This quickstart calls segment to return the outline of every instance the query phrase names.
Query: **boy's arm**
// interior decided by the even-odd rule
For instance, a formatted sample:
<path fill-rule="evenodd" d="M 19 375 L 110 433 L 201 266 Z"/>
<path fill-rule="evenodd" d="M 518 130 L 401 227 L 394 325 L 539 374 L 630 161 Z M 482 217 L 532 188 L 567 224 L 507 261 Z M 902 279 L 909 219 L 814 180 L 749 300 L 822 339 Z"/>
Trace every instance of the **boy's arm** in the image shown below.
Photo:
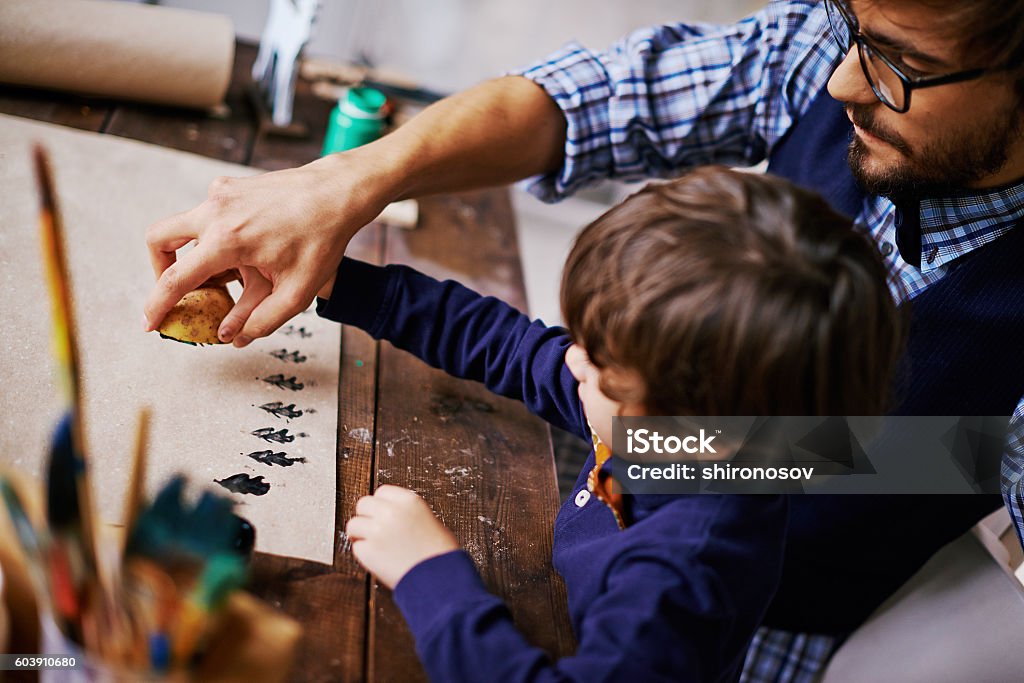
<path fill-rule="evenodd" d="M 680 508 L 667 515 L 664 510 L 639 534 L 638 527 L 606 539 L 595 552 L 617 554 L 611 566 L 597 559 L 594 567 L 606 567 L 603 577 L 592 577 L 605 586 L 587 607 L 577 634 L 579 642 L 575 654 L 553 662 L 519 632 L 502 600 L 488 593 L 468 556 L 460 550 L 426 560 L 408 572 L 395 589 L 395 598 L 415 637 L 418 652 L 432 681 L 725 681 L 737 679 L 748 644 L 773 596 L 780 573 L 787 508 L 782 496 L 688 496 L 668 505 Z"/>
<path fill-rule="evenodd" d="M 530 321 L 522 312 L 495 298 L 482 296 L 453 281 L 440 282 L 413 269 L 396 265 L 378 267 L 345 257 L 335 279 L 339 283 L 328 300 L 319 299 L 317 312 L 323 317 L 363 329 L 377 339 L 383 339 L 454 376 L 480 381 L 495 393 L 522 401 L 529 410 L 554 425 L 588 439 L 588 431 L 577 394 L 577 384 L 564 364 L 564 355 L 571 342 L 563 328 L 548 327 L 539 321 Z"/>

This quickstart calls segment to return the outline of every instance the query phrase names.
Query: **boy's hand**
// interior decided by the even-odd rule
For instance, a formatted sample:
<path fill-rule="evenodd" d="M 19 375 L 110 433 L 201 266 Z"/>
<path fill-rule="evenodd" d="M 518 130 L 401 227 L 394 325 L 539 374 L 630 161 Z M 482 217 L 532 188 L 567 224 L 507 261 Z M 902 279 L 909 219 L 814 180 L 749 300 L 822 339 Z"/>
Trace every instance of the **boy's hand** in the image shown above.
<path fill-rule="evenodd" d="M 346 532 L 352 544 L 353 553 L 362 566 L 377 577 L 387 587 L 392 590 L 407 572 L 422 561 L 458 548 L 458 544 L 454 536 L 434 515 L 424 500 L 411 490 L 391 485 L 382 485 L 372 496 L 365 496 L 357 502 L 355 515 L 347 523 Z"/>

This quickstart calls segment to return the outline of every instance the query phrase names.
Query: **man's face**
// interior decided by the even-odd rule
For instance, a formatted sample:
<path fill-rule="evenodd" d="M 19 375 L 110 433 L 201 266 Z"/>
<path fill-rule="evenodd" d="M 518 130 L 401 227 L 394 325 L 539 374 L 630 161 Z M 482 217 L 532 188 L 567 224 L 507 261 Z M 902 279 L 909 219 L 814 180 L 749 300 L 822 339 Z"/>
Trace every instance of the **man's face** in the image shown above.
<path fill-rule="evenodd" d="M 827 84 L 831 95 L 846 104 L 846 111 L 855 127 L 849 153 L 850 166 L 860 183 L 872 194 L 910 196 L 943 195 L 954 189 L 1001 185 L 1024 176 L 1023 116 L 1008 74 L 996 72 L 974 80 L 913 90 L 908 111 L 899 115 L 877 100 L 866 80 L 854 46 Z M 942 75 L 982 65 L 969 62 L 969 55 L 960 54 L 955 37 L 949 36 L 941 13 L 909 0 L 854 0 L 849 4 L 863 34 L 911 77 Z"/>

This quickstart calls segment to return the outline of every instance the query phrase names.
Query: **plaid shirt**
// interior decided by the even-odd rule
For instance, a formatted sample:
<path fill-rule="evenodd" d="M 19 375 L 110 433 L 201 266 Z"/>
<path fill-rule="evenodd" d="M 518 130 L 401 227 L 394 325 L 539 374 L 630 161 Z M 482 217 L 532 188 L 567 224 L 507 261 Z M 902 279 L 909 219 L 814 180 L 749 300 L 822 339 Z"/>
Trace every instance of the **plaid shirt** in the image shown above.
<path fill-rule="evenodd" d="M 704 164 L 752 165 L 762 161 L 823 88 L 843 56 L 832 37 L 823 4 L 808 0 L 772 3 L 758 13 L 733 25 L 675 24 L 637 30 L 601 53 L 572 42 L 540 63 L 518 72 L 542 86 L 563 111 L 568 125 L 564 164 L 557 172 L 525 181 L 526 189 L 545 201 L 557 200 L 600 178 L 634 180 L 654 176 L 677 176 L 682 169 Z M 1024 184 L 921 202 L 922 249 L 920 270 L 905 263 L 895 247 L 894 204 L 881 196 L 867 197 L 856 221 L 869 230 L 893 271 L 893 294 L 896 299 L 912 298 L 943 277 L 953 261 L 1005 233 L 1024 216 Z M 834 638 L 821 635 L 788 633 L 762 628 L 754 637 L 747 659 L 742 681 L 812 681 L 833 650 Z M 1024 543 L 1024 398 L 1013 413 L 1002 470 L 1005 502 Z"/>

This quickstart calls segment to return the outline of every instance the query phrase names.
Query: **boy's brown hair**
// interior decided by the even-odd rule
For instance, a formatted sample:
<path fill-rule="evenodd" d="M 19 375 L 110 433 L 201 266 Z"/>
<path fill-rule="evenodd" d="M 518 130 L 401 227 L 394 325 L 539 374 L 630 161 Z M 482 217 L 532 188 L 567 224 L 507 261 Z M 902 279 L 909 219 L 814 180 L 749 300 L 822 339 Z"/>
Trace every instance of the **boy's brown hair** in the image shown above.
<path fill-rule="evenodd" d="M 649 185 L 587 226 L 577 238 L 562 276 L 562 306 L 569 332 L 602 371 L 602 390 L 612 398 L 641 405 L 652 415 L 868 415 L 884 413 L 894 368 L 902 347 L 902 317 L 887 287 L 888 271 L 873 242 L 819 197 L 780 178 L 706 166 L 672 182 Z M 615 377 L 640 380 L 616 383 Z"/>

